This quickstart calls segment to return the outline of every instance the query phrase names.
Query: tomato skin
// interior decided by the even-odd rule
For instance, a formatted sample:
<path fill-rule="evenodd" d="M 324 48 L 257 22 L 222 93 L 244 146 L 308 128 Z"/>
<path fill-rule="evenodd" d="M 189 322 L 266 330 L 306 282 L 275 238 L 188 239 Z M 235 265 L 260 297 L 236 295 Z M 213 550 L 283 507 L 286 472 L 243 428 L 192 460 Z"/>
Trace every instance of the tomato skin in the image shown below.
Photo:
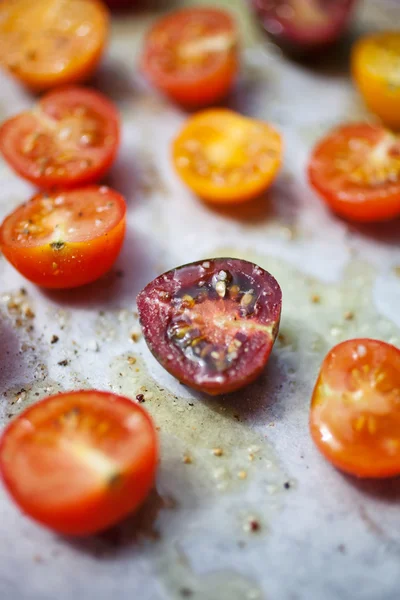
<path fill-rule="evenodd" d="M 109 26 L 109 12 L 102 0 L 81 0 L 82 24 L 88 26 L 88 17 L 93 30 L 85 46 L 79 42 L 79 35 L 66 32 L 59 31 L 59 41 L 55 35 L 51 26 L 46 24 L 45 16 L 40 16 L 40 2 L 36 6 L 37 11 L 33 18 L 38 18 L 39 22 L 29 23 L 29 28 L 20 31 L 18 24 L 22 15 L 34 5 L 28 0 L 3 0 L 0 6 L 0 36 L 12 33 L 21 41 L 11 49 L 15 52 L 16 48 L 21 47 L 21 53 L 17 61 L 9 63 L 7 38 L 3 49 L 0 45 L 0 62 L 18 79 L 27 87 L 36 92 L 42 92 L 60 86 L 81 83 L 89 79 L 97 67 L 103 54 L 107 41 Z M 56 60 L 64 59 L 64 52 L 63 45 L 68 45 L 68 36 L 75 38 L 76 50 L 73 54 L 67 55 L 63 68 L 57 68 L 45 61 L 54 56 Z M 47 0 L 48 8 L 46 12 L 46 2 L 41 1 L 44 14 L 58 9 L 59 13 L 58 23 L 62 22 L 66 16 L 65 9 L 59 1 L 59 9 L 55 0 Z M 36 52 L 45 56 L 42 69 L 37 68 L 39 58 L 34 58 L 31 62 L 25 57 Z M 41 47 L 41 43 L 45 45 L 53 35 L 54 48 L 48 47 L 45 53 Z M 71 18 L 71 8 L 67 6 L 68 17 Z M 28 35 L 28 47 L 24 47 L 26 35 Z M 33 35 L 35 39 L 29 41 L 29 35 Z M 4 16 L 4 23 L 1 23 L 2 12 Z"/>
<path fill-rule="evenodd" d="M 400 88 L 398 83 L 397 66 L 393 65 L 392 69 L 385 64 L 391 60 L 400 60 L 400 32 L 381 32 L 362 37 L 353 45 L 351 56 L 351 67 L 353 79 L 358 87 L 368 108 L 378 116 L 388 126 L 394 129 L 400 129 Z M 391 78 L 394 79 L 391 85 Z"/>
<path fill-rule="evenodd" d="M 390 220 L 400 215 L 400 163 L 398 157 L 398 141 L 391 133 L 380 126 L 363 123 L 355 123 L 343 125 L 335 129 L 322 139 L 314 148 L 309 161 L 308 170 L 309 181 L 322 198 L 334 212 L 346 219 L 357 222 L 376 222 Z M 358 166 L 365 169 L 364 180 L 360 181 L 352 180 L 348 171 L 344 169 L 340 173 L 336 168 L 336 160 L 343 161 L 343 154 L 347 153 L 347 157 L 357 157 L 357 151 L 350 151 L 351 143 L 362 143 L 370 147 L 369 153 L 386 141 L 391 144 L 393 152 L 390 156 L 386 153 L 386 160 L 392 162 L 385 164 L 378 163 L 368 166 L 371 160 L 366 152 L 358 157 Z M 374 182 L 372 174 L 368 180 L 369 172 L 373 167 L 378 175 L 380 167 L 388 169 L 387 176 L 380 181 Z M 389 171 L 389 166 L 394 172 L 395 178 Z"/>
<path fill-rule="evenodd" d="M 143 72 L 152 83 L 171 99 L 189 109 L 200 108 L 216 103 L 225 98 L 234 83 L 239 67 L 238 53 L 236 45 L 226 52 L 222 58 L 216 58 L 215 63 L 210 65 L 207 69 L 200 69 L 190 75 L 177 72 L 170 73 L 159 64 L 158 57 L 168 49 L 159 41 L 159 37 L 170 29 L 179 27 L 181 31 L 188 27 L 188 23 L 199 18 L 207 18 L 211 21 L 220 23 L 221 28 L 229 32 L 233 37 L 237 38 L 236 26 L 228 13 L 219 9 L 205 8 L 194 8 L 178 10 L 158 21 L 149 32 L 146 39 L 141 64 Z M 174 38 L 178 35 L 174 32 Z"/>
<path fill-rule="evenodd" d="M 5 258 L 27 279 L 42 287 L 58 289 L 78 287 L 93 282 L 110 270 L 117 258 L 121 250 L 125 235 L 126 225 L 126 205 L 122 196 L 111 190 L 107 191 L 113 201 L 117 203 L 120 214 L 120 220 L 111 230 L 100 236 L 82 241 L 65 243 L 64 247 L 60 249 L 53 249 L 48 242 L 41 245 L 22 245 L 14 243 L 8 230 L 14 220 L 23 207 L 19 207 L 4 220 L 0 230 L 0 247 Z M 80 195 L 85 196 L 98 193 L 102 188 L 91 186 L 70 192 L 71 196 Z M 32 205 L 42 200 L 43 194 L 38 194 L 32 198 L 26 206 Z M 68 195 L 69 191 L 63 194 Z"/>
<path fill-rule="evenodd" d="M 42 189 L 71 188 L 97 182 L 108 172 L 115 159 L 120 142 L 119 115 L 114 105 L 103 95 L 93 90 L 74 86 L 69 86 L 50 92 L 42 97 L 38 104 L 38 110 L 56 126 L 61 127 L 63 111 L 73 110 L 76 106 L 82 106 L 93 113 L 98 121 L 99 134 L 103 143 L 89 148 L 75 144 L 73 155 L 75 163 L 69 167 L 68 161 L 57 163 L 58 167 L 54 166 L 56 158 L 63 152 L 64 144 L 58 139 L 54 142 L 56 133 L 44 131 L 49 139 L 50 148 L 45 147 L 39 156 L 31 154 L 32 150 L 25 152 L 23 142 L 35 133 L 43 130 L 35 110 L 20 114 L 5 121 L 0 128 L 0 152 L 17 174 Z M 38 168 L 38 160 L 49 160 L 50 173 Z M 85 164 L 76 163 L 80 156 Z M 62 169 L 58 168 L 66 164 Z M 83 118 L 82 123 L 86 122 Z"/>
<path fill-rule="evenodd" d="M 218 204 L 235 204 L 245 202 L 258 197 L 271 186 L 281 165 L 283 150 L 282 138 L 278 132 L 267 123 L 246 117 L 226 109 L 208 109 L 199 112 L 189 118 L 173 142 L 172 149 L 172 159 L 176 172 L 190 189 L 205 201 Z M 246 149 L 256 142 L 262 148 L 250 155 L 246 153 Z M 188 144 L 198 144 L 193 154 L 187 151 Z M 224 173 L 224 169 L 232 171 L 234 179 Z M 197 168 L 196 163 L 201 152 L 201 164 Z M 215 178 L 210 173 L 213 169 L 219 177 Z M 207 169 L 205 174 L 202 170 L 204 163 Z M 260 166 L 266 159 L 266 168 Z"/>
<path fill-rule="evenodd" d="M 65 535 L 86 536 L 101 531 L 113 525 L 138 508 L 146 498 L 154 483 L 158 459 L 158 444 L 156 430 L 150 417 L 144 409 L 127 398 L 106 392 L 88 390 L 60 394 L 47 398 L 31 406 L 10 423 L 3 432 L 0 441 L 0 474 L 7 490 L 23 512 L 41 524 Z M 93 479 L 92 487 L 80 484 L 75 478 L 74 471 L 67 470 L 71 477 L 65 480 L 66 495 L 52 489 L 51 478 L 63 464 L 68 468 L 68 462 L 58 464 L 57 445 L 55 449 L 55 459 L 43 454 L 29 438 L 35 428 L 39 433 L 43 432 L 43 444 L 56 443 L 63 439 L 62 423 L 55 434 L 48 422 L 47 413 L 54 416 L 54 422 L 61 412 L 73 408 L 82 412 L 89 428 L 119 419 L 130 416 L 139 420 L 141 429 L 137 430 L 142 437 L 139 457 L 133 457 L 131 448 L 127 464 L 120 464 L 119 480 L 115 483 Z M 100 443 L 109 447 L 112 453 L 114 441 L 111 432 L 108 439 L 100 438 Z M 33 460 L 32 452 L 36 452 L 37 460 Z M 100 413 L 102 422 L 95 421 Z M 29 466 L 33 474 L 26 470 Z"/>
<path fill-rule="evenodd" d="M 317 448 L 338 469 L 361 478 L 384 478 L 400 475 L 400 409 L 400 349 L 381 341 L 369 339 L 356 339 L 343 342 L 331 349 L 323 362 L 313 393 L 310 414 L 310 431 Z"/>
<path fill-rule="evenodd" d="M 183 384 L 210 395 L 218 395 L 233 392 L 253 382 L 263 371 L 270 355 L 279 328 L 282 298 L 280 287 L 272 275 L 249 261 L 226 258 L 219 258 L 200 261 L 178 267 L 158 277 L 147 285 L 138 295 L 137 302 L 140 322 L 147 345 L 160 364 Z M 237 313 L 238 299 L 230 301 L 227 290 L 226 302 L 217 296 L 209 286 L 213 277 L 225 270 L 232 278 L 231 282 L 240 287 L 240 292 L 252 289 L 256 300 L 248 315 L 243 318 Z M 180 328 L 180 321 L 188 316 L 193 311 L 191 331 L 199 331 L 197 340 L 183 351 L 179 345 L 182 339 L 176 331 L 175 324 Z M 241 335 L 241 340 L 233 358 L 220 368 L 214 366 L 212 350 L 216 350 L 226 358 L 232 346 Z M 204 340 L 206 354 L 201 353 L 201 361 L 198 356 L 188 356 L 188 351 L 200 340 Z M 186 290 L 193 295 L 193 306 L 189 306 L 181 318 L 179 301 L 186 297 Z M 233 340 L 232 326 L 238 329 Z M 201 301 L 198 296 L 205 293 L 207 297 Z M 195 318 L 198 310 L 201 319 Z M 196 289 L 201 280 L 200 289 Z"/>

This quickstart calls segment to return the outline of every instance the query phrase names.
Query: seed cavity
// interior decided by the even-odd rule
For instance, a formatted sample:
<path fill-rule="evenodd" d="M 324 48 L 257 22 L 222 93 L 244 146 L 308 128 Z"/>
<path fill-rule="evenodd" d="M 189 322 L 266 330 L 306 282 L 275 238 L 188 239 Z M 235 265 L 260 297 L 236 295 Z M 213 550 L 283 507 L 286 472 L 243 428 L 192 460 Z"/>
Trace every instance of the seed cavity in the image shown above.
<path fill-rule="evenodd" d="M 65 242 L 59 241 L 54 242 L 50 243 L 50 247 L 54 250 L 58 251 L 62 250 L 65 246 Z"/>
<path fill-rule="evenodd" d="M 254 282 L 243 273 L 232 273 L 226 269 L 207 274 L 205 270 L 211 267 L 211 261 L 204 261 L 202 265 L 203 273 L 196 282 L 174 295 L 164 292 L 159 292 L 159 299 L 169 302 L 173 307 L 172 317 L 167 329 L 167 337 L 182 353 L 189 360 L 216 373 L 222 373 L 231 368 L 247 350 L 246 343 L 253 332 L 260 332 L 269 337 L 275 336 L 273 324 L 261 323 L 250 318 L 259 293 L 254 287 Z"/>

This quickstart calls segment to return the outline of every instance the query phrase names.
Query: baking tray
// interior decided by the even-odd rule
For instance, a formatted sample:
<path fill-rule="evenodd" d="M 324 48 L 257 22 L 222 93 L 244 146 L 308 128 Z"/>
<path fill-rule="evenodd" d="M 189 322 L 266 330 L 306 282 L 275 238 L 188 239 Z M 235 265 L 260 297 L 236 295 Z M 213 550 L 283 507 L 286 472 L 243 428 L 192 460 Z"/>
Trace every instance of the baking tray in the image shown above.
<path fill-rule="evenodd" d="M 94 83 L 117 103 L 123 118 L 122 147 L 108 182 L 126 196 L 129 208 L 127 237 L 123 252 L 112 272 L 94 285 L 71 292 L 45 292 L 26 282 L 0 257 L 1 424 L 30 404 L 55 391 L 94 387 L 122 393 L 133 398 L 140 392 L 160 431 L 162 457 L 156 489 L 138 514 L 103 535 L 79 541 L 59 537 L 24 518 L 0 489 L 0 600 L 138 599 L 247 600 L 391 600 L 399 597 L 400 481 L 360 482 L 336 472 L 318 453 L 309 437 L 307 421 L 311 391 L 323 356 L 338 341 L 358 335 L 378 337 L 400 346 L 400 269 L 399 222 L 375 227 L 351 226 L 330 214 L 307 185 L 304 168 L 313 142 L 331 126 L 344 121 L 369 118 L 348 77 L 348 39 L 340 49 L 313 66 L 291 62 L 266 40 L 249 14 L 245 1 L 214 2 L 229 7 L 239 18 L 243 41 L 241 76 L 229 101 L 229 107 L 273 123 L 285 136 L 285 163 L 277 182 L 266 197 L 246 207 L 229 210 L 210 208 L 191 195 L 174 175 L 170 162 L 170 143 L 186 115 L 150 89 L 142 79 L 136 66 L 144 32 L 161 9 L 140 10 L 114 17 L 110 47 Z M 254 385 L 229 396 L 211 399 L 191 392 L 168 375 L 151 356 L 140 336 L 135 306 L 136 293 L 158 273 L 188 261 L 226 255 L 252 260 L 271 271 L 283 286 L 282 330 L 264 374 Z M 352 34 L 399 23 L 400 9 L 398 3 L 361 2 Z M 0 163 L 0 217 L 29 197 L 32 189 Z M 32 104 L 32 98 L 5 76 L 1 76 L 0 118 L 4 118 Z M 215 456 L 211 449 L 222 448 L 223 456 Z"/>

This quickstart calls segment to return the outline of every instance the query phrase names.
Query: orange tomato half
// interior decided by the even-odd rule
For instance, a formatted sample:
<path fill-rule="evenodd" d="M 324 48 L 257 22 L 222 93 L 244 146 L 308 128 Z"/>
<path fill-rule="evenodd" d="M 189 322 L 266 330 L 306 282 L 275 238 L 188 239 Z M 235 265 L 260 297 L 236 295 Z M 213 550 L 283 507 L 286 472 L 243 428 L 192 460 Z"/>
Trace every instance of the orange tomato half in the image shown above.
<path fill-rule="evenodd" d="M 123 197 L 116 192 L 106 187 L 91 186 L 70 191 L 38 194 L 28 202 L 19 207 L 5 219 L 0 229 L 0 246 L 4 256 L 23 276 L 40 286 L 51 288 L 72 288 L 94 281 L 109 270 L 118 256 L 124 239 L 126 206 Z"/>
<path fill-rule="evenodd" d="M 267 123 L 252 119 L 226 109 L 212 109 L 200 112 L 189 118 L 173 144 L 173 160 L 175 168 L 182 179 L 198 196 L 212 203 L 239 203 L 257 197 L 271 185 L 281 164 L 282 156 L 282 140 L 280 134 Z"/>
<path fill-rule="evenodd" d="M 366 339 L 354 339 L 343 342 L 332 349 L 325 358 L 314 390 L 311 406 L 310 419 L 311 434 L 318 448 L 332 464 L 344 471 L 359 477 L 378 478 L 400 475 L 400 349 L 378 340 Z"/>
<path fill-rule="evenodd" d="M 368 107 L 388 126 L 395 129 L 400 129 L 400 31 L 375 33 L 361 38 L 353 47 L 351 61 L 353 77 Z"/>
<path fill-rule="evenodd" d="M 7 489 L 22 511 L 40 523 L 63 534 L 80 536 L 92 534 L 111 526 L 139 507 L 144 500 L 153 485 L 158 457 L 158 444 L 154 426 L 149 416 L 142 407 L 126 398 L 99 391 L 80 391 L 60 394 L 46 399 L 31 406 L 10 423 L 3 433 L 0 442 L 0 471 Z"/>
<path fill-rule="evenodd" d="M 44 90 L 63 84 L 81 82 L 91 76 L 101 57 L 107 39 L 109 18 L 107 9 L 101 0 L 1 0 L 0 5 L 0 63 L 26 85 L 35 90 Z"/>

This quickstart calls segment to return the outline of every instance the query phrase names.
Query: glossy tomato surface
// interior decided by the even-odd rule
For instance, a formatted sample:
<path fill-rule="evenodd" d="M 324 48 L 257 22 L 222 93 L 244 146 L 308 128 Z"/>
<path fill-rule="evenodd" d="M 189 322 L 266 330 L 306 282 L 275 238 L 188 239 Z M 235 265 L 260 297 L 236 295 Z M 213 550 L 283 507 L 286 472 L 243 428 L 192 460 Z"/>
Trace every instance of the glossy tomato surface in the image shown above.
<path fill-rule="evenodd" d="M 271 184 L 276 176 L 282 161 L 282 139 L 279 133 L 268 124 L 225 109 L 209 109 L 198 113 L 188 119 L 178 136 L 173 143 L 173 160 L 176 171 L 189 188 L 202 198 L 212 203 L 233 204 L 250 200 L 262 194 Z"/>
<path fill-rule="evenodd" d="M 310 182 L 325 201 L 336 213 L 348 219 L 361 222 L 384 221 L 400 215 L 400 140 L 396 135 L 380 126 L 365 124 L 348 124 L 333 130 L 316 145 L 311 156 L 308 170 Z"/>
<path fill-rule="evenodd" d="M 378 340 L 364 339 L 354 339 L 343 342 L 332 349 L 325 358 L 313 394 L 310 416 L 311 434 L 317 446 L 329 461 L 341 470 L 360 477 L 378 478 L 400 475 L 400 349 Z"/>
<path fill-rule="evenodd" d="M 140 506 L 153 485 L 158 457 L 158 445 L 154 425 L 145 410 L 130 400 L 110 393 L 95 391 L 84 391 L 60 394 L 46 399 L 28 408 L 6 427 L 0 442 L 0 471 L 7 489 L 22 511 L 40 523 L 63 534 L 82 536 L 91 534 L 111 526 Z"/>
<path fill-rule="evenodd" d="M 400 129 L 400 31 L 382 32 L 363 37 L 353 46 L 351 59 L 353 77 L 368 107 L 381 118 L 386 125 L 395 129 Z"/>
<path fill-rule="evenodd" d="M 122 196 L 107 187 L 92 186 L 75 190 L 36 195 L 28 202 L 19 207 L 5 219 L 0 229 L 0 246 L 4 256 L 26 278 L 41 286 L 52 288 L 67 288 L 76 287 L 94 281 L 109 270 L 118 256 L 124 240 L 126 205 Z"/>
<path fill-rule="evenodd" d="M 232 17 L 225 11 L 213 8 L 195 7 L 176 11 L 159 20 L 148 33 L 145 43 L 142 60 L 143 71 L 154 85 L 177 102 L 189 107 L 201 107 L 217 102 L 227 94 L 233 83 L 238 70 L 238 33 Z"/>
<path fill-rule="evenodd" d="M 349 21 L 355 0 L 250 0 L 256 11 L 263 27 L 274 40 L 286 50 L 295 54 L 308 54 L 313 51 L 317 51 L 332 44 L 341 36 Z"/>
<path fill-rule="evenodd" d="M 59 89 L 49 93 L 42 98 L 34 109 L 20 114 L 5 121 L 0 128 L 0 150 L 6 160 L 19 175 L 35 184 L 42 189 L 75 187 L 97 181 L 103 177 L 114 161 L 119 145 L 119 115 L 114 105 L 104 96 L 96 91 L 74 86 Z"/>
<path fill-rule="evenodd" d="M 228 258 L 220 258 L 201 261 L 179 267 L 160 276 L 146 286 L 137 299 L 140 321 L 146 341 L 151 351 L 164 368 L 180 381 L 193 388 L 213 395 L 231 392 L 253 381 L 262 371 L 271 352 L 279 327 L 282 297 L 280 287 L 272 275 L 250 262 Z"/>
<path fill-rule="evenodd" d="M 0 63 L 25 84 L 35 90 L 43 90 L 62 85 L 84 81 L 93 73 L 101 57 L 108 36 L 108 11 L 101 0 L 1 0 L 0 5 Z"/>

